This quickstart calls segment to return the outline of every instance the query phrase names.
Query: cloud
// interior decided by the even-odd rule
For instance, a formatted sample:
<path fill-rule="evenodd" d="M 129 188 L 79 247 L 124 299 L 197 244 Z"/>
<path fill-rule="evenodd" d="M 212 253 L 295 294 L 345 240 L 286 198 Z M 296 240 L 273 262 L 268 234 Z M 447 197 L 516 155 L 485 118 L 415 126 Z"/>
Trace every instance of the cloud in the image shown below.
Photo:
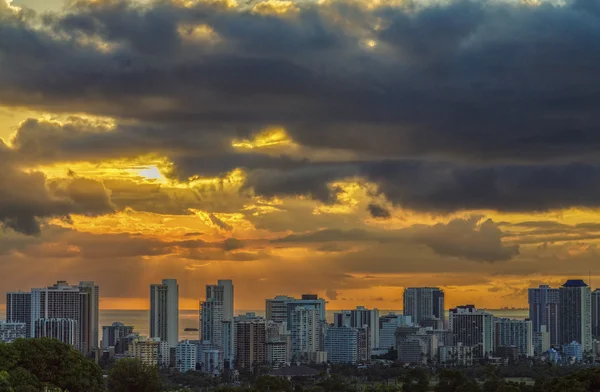
<path fill-rule="evenodd" d="M 338 298 L 338 294 L 336 290 L 332 289 L 327 289 L 326 292 L 326 297 L 330 300 L 335 300 Z"/>
<path fill-rule="evenodd" d="M 390 210 L 385 209 L 385 208 L 375 204 L 368 204 L 367 209 L 373 218 L 381 218 L 386 219 L 390 217 L 391 215 L 389 211 Z"/>

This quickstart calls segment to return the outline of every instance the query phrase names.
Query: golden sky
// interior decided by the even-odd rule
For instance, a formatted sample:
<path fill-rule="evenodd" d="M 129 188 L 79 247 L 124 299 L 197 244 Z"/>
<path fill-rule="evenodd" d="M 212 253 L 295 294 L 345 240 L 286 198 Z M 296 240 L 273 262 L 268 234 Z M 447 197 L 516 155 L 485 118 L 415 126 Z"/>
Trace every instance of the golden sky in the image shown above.
<path fill-rule="evenodd" d="M 94 280 L 100 284 L 103 309 L 147 309 L 149 285 L 169 277 L 179 279 L 181 308 L 195 309 L 206 285 L 220 279 L 234 279 L 236 309 L 263 309 L 265 298 L 315 292 L 329 301 L 329 310 L 363 306 L 400 310 L 405 286 L 441 286 L 446 292 L 446 307 L 471 303 L 483 308 L 526 307 L 527 288 L 543 284 L 559 285 L 569 278 L 591 278 L 593 288 L 600 279 L 597 248 L 600 236 L 600 180 L 598 124 L 595 67 L 600 60 L 590 54 L 586 39 L 597 43 L 592 24 L 578 23 L 577 35 L 562 25 L 556 35 L 536 29 L 549 18 L 567 24 L 600 17 L 579 5 L 509 1 L 495 3 L 356 1 L 299 2 L 266 0 L 241 5 L 234 1 L 166 0 L 160 1 L 80 0 L 73 3 L 0 0 L 0 230 L 0 287 L 7 292 L 45 286 L 57 280 Z"/>

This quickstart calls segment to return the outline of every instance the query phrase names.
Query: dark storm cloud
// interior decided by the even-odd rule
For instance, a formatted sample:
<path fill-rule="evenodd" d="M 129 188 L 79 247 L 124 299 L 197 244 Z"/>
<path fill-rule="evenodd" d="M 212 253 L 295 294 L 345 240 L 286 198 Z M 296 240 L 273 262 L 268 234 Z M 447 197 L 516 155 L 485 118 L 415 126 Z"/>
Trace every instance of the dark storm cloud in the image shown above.
<path fill-rule="evenodd" d="M 385 208 L 381 206 L 374 204 L 368 204 L 367 209 L 373 218 L 381 218 L 385 219 L 390 217 L 391 215 L 389 211 Z"/>
<path fill-rule="evenodd" d="M 0 24 L 0 102 L 9 105 L 26 105 L 52 111 L 84 112 L 118 117 L 119 126 L 109 132 L 80 123 L 65 126 L 30 120 L 22 125 L 15 140 L 15 151 L 35 161 L 91 159 L 156 152 L 169 156 L 176 165 L 176 176 L 216 175 L 240 166 L 249 171 L 246 186 L 261 195 L 308 195 L 327 202 L 333 198 L 329 182 L 358 175 L 376 183 L 390 201 L 413 209 L 443 211 L 489 209 L 520 211 L 543 210 L 573 206 L 597 206 L 600 199 L 600 131 L 600 79 L 596 76 L 600 65 L 600 15 L 596 2 L 578 0 L 563 6 L 530 6 L 464 1 L 409 10 L 393 7 L 368 9 L 357 4 L 300 5 L 296 16 L 286 18 L 253 14 L 247 10 L 201 4 L 183 9 L 164 1 L 144 6 L 122 1 L 80 5 L 63 14 L 44 15 L 42 28 L 27 17 L 14 15 L 4 9 Z M 295 142 L 307 149 L 339 149 L 362 155 L 359 162 L 316 163 L 290 157 L 240 153 L 229 146 L 233 138 L 246 137 L 262 127 L 276 123 L 286 128 Z M 187 37 L 184 26 L 210 26 L 212 38 Z M 373 39 L 378 45 L 368 50 L 364 40 Z"/>
<path fill-rule="evenodd" d="M 482 262 L 490 262 L 505 261 L 511 259 L 519 254 L 519 245 L 505 245 L 502 241 L 503 233 L 497 224 L 490 219 L 483 221 L 481 216 L 475 216 L 468 219 L 454 219 L 446 224 L 440 223 L 432 226 L 418 225 L 394 231 L 369 231 L 361 229 L 346 230 L 326 229 L 304 234 L 295 234 L 272 241 L 279 244 L 296 243 L 302 244 L 346 242 L 358 243 L 363 242 L 375 242 L 381 244 L 398 244 L 403 247 L 407 243 L 427 246 L 438 255 L 455 257 Z"/>

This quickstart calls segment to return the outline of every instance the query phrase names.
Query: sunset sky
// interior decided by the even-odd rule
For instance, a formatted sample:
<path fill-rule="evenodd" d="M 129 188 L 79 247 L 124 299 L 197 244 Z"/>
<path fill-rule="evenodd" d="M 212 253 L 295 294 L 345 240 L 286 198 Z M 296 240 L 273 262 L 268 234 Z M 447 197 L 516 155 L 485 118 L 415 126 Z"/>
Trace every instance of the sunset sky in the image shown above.
<path fill-rule="evenodd" d="M 103 309 L 147 309 L 149 285 L 167 277 L 179 279 L 182 309 L 195 309 L 206 284 L 223 278 L 235 281 L 237 309 L 262 309 L 267 297 L 316 293 L 328 299 L 329 310 L 363 306 L 401 310 L 403 287 L 427 285 L 446 289 L 446 306 L 473 303 L 480 307 L 527 306 L 527 287 L 592 276 L 592 286 L 600 285 L 600 76 L 600 0 L 535 1 L 337 0 L 173 0 L 145 1 L 103 0 L 0 0 L 0 304 L 5 292 L 46 286 L 58 280 L 95 280 L 100 286 Z"/>

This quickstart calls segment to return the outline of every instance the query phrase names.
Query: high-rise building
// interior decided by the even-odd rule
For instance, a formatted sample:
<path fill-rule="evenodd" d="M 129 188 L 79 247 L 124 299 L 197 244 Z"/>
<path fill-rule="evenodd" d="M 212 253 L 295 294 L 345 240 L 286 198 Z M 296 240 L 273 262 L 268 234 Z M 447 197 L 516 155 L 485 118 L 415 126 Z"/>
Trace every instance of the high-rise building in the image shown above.
<path fill-rule="evenodd" d="M 0 343 L 10 343 L 17 339 L 27 337 L 27 328 L 26 323 L 5 321 L 0 321 Z"/>
<path fill-rule="evenodd" d="M 110 326 L 102 326 L 102 349 L 107 349 L 114 346 L 116 354 L 123 354 L 125 350 L 125 345 L 123 340 L 127 337 L 133 334 L 134 326 L 126 326 L 120 322 L 115 322 Z"/>
<path fill-rule="evenodd" d="M 81 281 L 78 286 L 79 290 L 86 293 L 87 304 L 85 306 L 87 309 L 87 316 L 84 321 L 85 322 L 84 329 L 87 333 L 88 336 L 84 336 L 83 340 L 87 347 L 87 351 L 90 352 L 91 350 L 99 348 L 99 286 L 92 281 Z"/>
<path fill-rule="evenodd" d="M 212 297 L 201 303 L 201 308 L 200 313 L 201 319 L 200 321 L 201 327 L 200 331 L 201 335 L 200 339 L 203 344 L 210 344 L 214 347 L 222 350 L 223 340 L 222 342 L 223 328 L 223 303 L 215 298 Z"/>
<path fill-rule="evenodd" d="M 337 363 L 356 364 L 358 361 L 358 354 L 359 332 L 356 328 L 352 328 L 347 326 L 343 326 L 339 327 L 328 328 L 325 337 L 325 350 L 327 354 L 328 361 L 332 363 Z"/>
<path fill-rule="evenodd" d="M 543 325 L 542 324 L 540 332 L 533 332 L 533 336 L 534 356 L 539 357 L 546 353 L 551 347 L 550 342 L 550 334 L 547 330 L 547 326 Z"/>
<path fill-rule="evenodd" d="M 234 287 L 231 280 L 218 280 L 217 285 L 206 285 L 206 302 L 210 301 L 221 304 L 221 319 L 222 325 L 217 328 L 216 325 L 214 331 L 218 333 L 222 340 L 218 345 L 223 352 L 224 362 L 233 363 L 235 356 L 235 338 L 234 315 Z"/>
<path fill-rule="evenodd" d="M 73 319 L 43 318 L 37 318 L 34 324 L 35 331 L 34 332 L 34 337 L 39 338 L 43 337 L 57 339 L 66 344 L 70 345 L 75 348 L 79 347 L 78 339 L 80 334 L 80 330 L 78 322 Z"/>
<path fill-rule="evenodd" d="M 282 367 L 291 361 L 291 339 L 289 331 L 287 331 L 287 323 L 283 322 L 267 321 L 266 327 L 267 363 L 274 368 Z"/>
<path fill-rule="evenodd" d="M 303 294 L 301 299 L 295 299 L 286 302 L 287 309 L 288 323 L 288 327 L 292 326 L 291 325 L 291 315 L 296 307 L 311 307 L 317 310 L 319 320 L 323 323 L 327 323 L 326 310 L 326 301 L 314 294 Z"/>
<path fill-rule="evenodd" d="M 176 279 L 163 279 L 161 284 L 150 284 L 150 338 L 160 338 L 162 342 L 167 342 L 171 348 L 175 348 L 178 344 L 179 322 L 179 288 Z"/>
<path fill-rule="evenodd" d="M 260 364 L 266 363 L 267 359 L 267 355 L 266 350 L 267 346 L 266 335 L 266 324 L 264 320 L 259 321 L 250 321 L 240 322 L 236 324 L 236 364 L 239 369 L 250 369 Z"/>
<path fill-rule="evenodd" d="M 132 340 L 129 345 L 129 355 L 134 358 L 138 359 L 144 366 L 167 368 L 170 364 L 170 345 L 169 343 L 158 338 L 153 338 L 139 337 Z"/>
<path fill-rule="evenodd" d="M 234 288 L 232 280 L 218 280 L 217 285 L 223 288 L 223 296 L 222 300 L 223 304 L 223 321 L 232 321 L 234 317 Z"/>
<path fill-rule="evenodd" d="M 342 311 L 334 313 L 333 323 L 333 327 L 337 328 L 346 326 L 347 327 L 351 327 L 352 325 L 352 316 L 351 312 L 346 310 L 342 310 Z"/>
<path fill-rule="evenodd" d="M 383 349 L 397 348 L 396 336 L 395 336 L 397 328 L 401 326 L 412 326 L 412 317 L 408 316 L 393 314 L 389 314 L 380 317 L 379 322 L 379 335 L 380 342 L 379 346 Z"/>
<path fill-rule="evenodd" d="M 379 312 L 376 308 L 371 310 L 359 305 L 356 309 L 350 311 L 351 322 L 350 326 L 354 328 L 361 328 L 368 327 L 370 341 L 369 345 L 372 350 L 379 348 L 379 342 L 380 338 L 379 333 Z"/>
<path fill-rule="evenodd" d="M 412 317 L 413 322 L 421 326 L 423 323 L 437 320 L 443 325 L 445 322 L 444 291 L 439 288 L 433 287 L 413 287 L 404 289 L 404 307 L 403 314 Z"/>
<path fill-rule="evenodd" d="M 313 306 L 298 306 L 293 308 L 289 315 L 290 321 L 289 328 L 291 335 L 291 348 L 293 358 L 297 358 L 302 353 L 316 352 L 321 351 L 321 340 L 322 336 L 320 316 L 320 310 Z"/>
<path fill-rule="evenodd" d="M 551 288 L 547 285 L 541 285 L 537 288 L 529 288 L 528 292 L 529 314 L 529 318 L 532 322 L 533 332 L 542 332 L 542 326 L 546 326 L 546 331 L 550 332 L 550 343 L 553 345 L 561 345 L 559 335 L 559 297 L 560 293 L 558 288 Z"/>
<path fill-rule="evenodd" d="M 516 320 L 505 318 L 501 318 L 495 320 L 495 332 L 496 336 L 495 347 L 516 347 L 519 355 L 530 357 L 534 356 L 533 339 L 533 330 L 531 320 Z"/>
<path fill-rule="evenodd" d="M 176 363 L 175 365 L 179 372 L 183 373 L 196 370 L 197 356 L 197 345 L 192 343 L 187 340 L 178 343 L 176 347 L 176 352 L 175 357 Z"/>
<path fill-rule="evenodd" d="M 571 343 L 562 345 L 561 350 L 562 357 L 567 359 L 571 361 L 583 361 L 583 349 L 581 344 L 575 341 L 571 342 Z"/>
<path fill-rule="evenodd" d="M 287 302 L 295 300 L 293 297 L 283 296 L 277 296 L 272 299 L 266 299 L 265 306 L 265 316 L 267 321 L 282 322 L 288 322 L 287 311 Z"/>
<path fill-rule="evenodd" d="M 25 323 L 26 325 L 26 337 L 33 337 L 33 329 L 31 321 L 31 293 L 19 291 L 17 292 L 6 292 L 6 322 Z"/>
<path fill-rule="evenodd" d="M 476 309 L 474 305 L 467 305 L 465 306 L 459 306 L 450 310 L 449 316 L 450 316 L 449 324 L 453 334 L 455 344 L 460 343 L 465 346 L 469 346 L 474 348 L 474 357 L 481 358 L 492 355 L 495 349 L 494 344 L 495 340 L 494 325 L 494 317 L 492 314 Z"/>
<path fill-rule="evenodd" d="M 36 288 L 31 290 L 31 324 L 33 330 L 35 327 L 35 322 L 40 319 L 70 319 L 76 321 L 79 329 L 75 347 L 85 354 L 90 354 L 94 345 L 98 340 L 97 334 L 98 330 L 97 322 L 99 289 L 93 282 L 82 282 L 78 285 L 71 286 L 65 281 L 58 281 L 55 285 L 44 288 Z M 36 332 L 32 330 L 32 337 Z"/>
<path fill-rule="evenodd" d="M 592 338 L 600 341 L 600 289 L 595 289 L 591 294 L 592 321 Z"/>
<path fill-rule="evenodd" d="M 438 351 L 438 359 L 440 364 L 452 366 L 472 366 L 474 358 L 473 352 L 475 351 L 473 347 L 465 346 L 459 343 L 458 345 L 454 346 L 439 346 Z"/>
<path fill-rule="evenodd" d="M 584 351 L 592 351 L 592 323 L 591 294 L 589 286 L 582 280 L 569 280 L 560 287 L 560 320 L 559 333 L 561 344 L 569 344 L 574 341 L 582 345 Z"/>

